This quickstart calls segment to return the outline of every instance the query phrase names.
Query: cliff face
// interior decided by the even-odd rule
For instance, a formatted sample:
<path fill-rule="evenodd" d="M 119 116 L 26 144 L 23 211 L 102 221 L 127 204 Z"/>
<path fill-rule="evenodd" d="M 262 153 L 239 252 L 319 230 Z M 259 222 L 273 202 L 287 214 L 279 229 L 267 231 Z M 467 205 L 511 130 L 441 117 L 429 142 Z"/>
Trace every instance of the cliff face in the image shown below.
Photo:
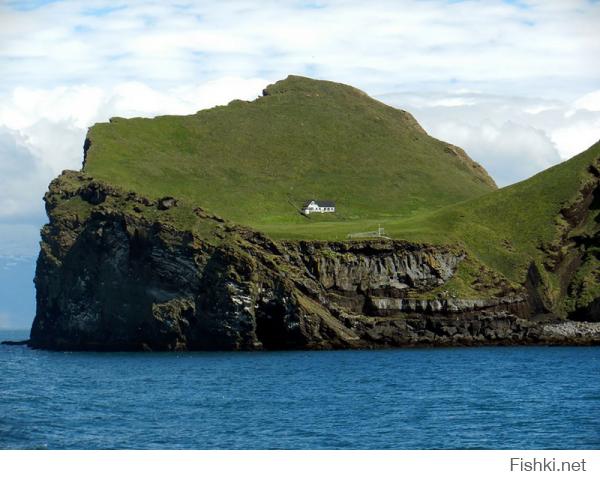
<path fill-rule="evenodd" d="M 525 289 L 514 285 L 478 264 L 459 248 L 427 245 L 388 240 L 344 242 L 274 242 L 262 234 L 228 223 L 197 208 L 188 207 L 171 198 L 154 201 L 119 191 L 78 172 L 66 172 L 51 184 L 45 199 L 50 222 L 44 228 L 35 281 L 37 292 L 37 314 L 31 331 L 31 347 L 54 349 L 135 350 L 337 348 L 363 348 L 410 345 L 458 345 L 532 343 L 588 343 L 600 340 L 600 332 L 579 336 L 577 327 L 548 329 L 548 319 L 541 321 Z"/>

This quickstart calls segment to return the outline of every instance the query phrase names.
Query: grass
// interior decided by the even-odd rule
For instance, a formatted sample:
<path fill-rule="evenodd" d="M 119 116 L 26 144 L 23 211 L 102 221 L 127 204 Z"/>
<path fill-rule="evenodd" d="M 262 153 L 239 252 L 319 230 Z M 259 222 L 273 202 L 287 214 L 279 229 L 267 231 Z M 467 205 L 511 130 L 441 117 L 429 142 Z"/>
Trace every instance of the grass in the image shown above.
<path fill-rule="evenodd" d="M 390 224 L 389 230 L 395 236 L 424 241 L 446 241 L 462 244 L 486 264 L 514 280 L 521 280 L 529 263 L 533 260 L 542 260 L 543 254 L 539 247 L 553 242 L 563 227 L 560 217 L 561 209 L 576 201 L 584 184 L 592 179 L 589 170 L 590 165 L 600 159 L 600 141 L 582 154 L 542 172 L 529 179 L 472 200 L 447 207 L 431 214 Z"/>
<path fill-rule="evenodd" d="M 112 119 L 111 123 L 98 124 L 91 128 L 88 137 L 91 142 L 86 158 L 85 171 L 99 179 L 152 198 L 171 195 L 202 207 L 232 221 L 247 225 L 278 228 L 283 225 L 312 227 L 315 223 L 348 222 L 368 223 L 377 217 L 408 217 L 495 190 L 495 184 L 484 171 L 461 151 L 427 135 L 409 113 L 388 106 L 349 86 L 299 77 L 289 77 L 267 88 L 268 94 L 252 102 L 237 101 L 188 116 L 164 116 L 153 119 Z M 332 220 L 326 216 L 308 219 L 298 214 L 299 206 L 310 197 L 337 201 L 338 214 Z"/>
<path fill-rule="evenodd" d="M 152 198 L 175 196 L 185 205 L 198 205 L 233 222 L 253 227 L 277 239 L 345 240 L 348 234 L 375 230 L 381 224 L 389 237 L 413 241 L 461 245 L 483 263 L 514 281 L 522 281 L 529 262 L 543 259 L 539 246 L 553 241 L 561 230 L 559 210 L 575 200 L 583 184 L 589 180 L 588 166 L 600 157 L 600 142 L 574 158 L 515 185 L 498 190 L 485 171 L 458 149 L 427 135 L 409 113 L 384 105 L 350 86 L 298 77 L 290 77 L 267 88 L 266 95 L 252 102 L 237 101 L 188 116 L 165 116 L 152 119 L 115 119 L 91 128 L 88 135 L 91 145 L 87 153 L 84 170 L 96 178 Z M 312 197 L 337 201 L 337 214 L 305 217 L 297 213 L 302 202 Z"/>
<path fill-rule="evenodd" d="M 521 281 L 531 260 L 541 260 L 543 254 L 539 248 L 542 244 L 552 243 L 561 228 L 559 216 L 561 209 L 575 201 L 584 183 L 590 180 L 589 166 L 600 158 L 600 141 L 580 155 L 540 173 L 527 180 L 466 201 L 447 206 L 434 211 L 410 216 L 376 216 L 369 221 L 321 222 L 298 224 L 258 224 L 254 226 L 276 238 L 309 239 L 327 239 L 344 240 L 349 233 L 376 230 L 379 224 L 383 226 L 387 235 L 393 238 L 438 244 L 460 244 L 488 266 L 501 272 L 514 281 Z"/>

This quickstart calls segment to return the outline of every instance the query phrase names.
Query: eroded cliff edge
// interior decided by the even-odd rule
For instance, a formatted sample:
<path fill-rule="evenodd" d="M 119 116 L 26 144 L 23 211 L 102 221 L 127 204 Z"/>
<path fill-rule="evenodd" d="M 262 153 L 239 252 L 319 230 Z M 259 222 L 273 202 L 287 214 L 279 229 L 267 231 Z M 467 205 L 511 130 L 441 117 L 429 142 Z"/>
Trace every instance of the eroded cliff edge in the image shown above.
<path fill-rule="evenodd" d="M 276 242 L 257 232 L 230 223 L 203 210 L 171 198 L 152 200 L 119 190 L 79 172 L 65 172 L 52 183 L 45 198 L 49 222 L 44 228 L 36 275 L 37 313 L 32 329 L 30 345 L 36 348 L 85 350 L 310 349 L 343 348 L 371 348 L 391 346 L 513 344 L 541 343 L 558 344 L 600 344 L 599 324 L 564 320 L 548 305 L 543 276 L 533 268 L 524 285 L 516 284 L 483 266 L 459 247 L 430 245 L 388 240 L 341 242 Z"/>

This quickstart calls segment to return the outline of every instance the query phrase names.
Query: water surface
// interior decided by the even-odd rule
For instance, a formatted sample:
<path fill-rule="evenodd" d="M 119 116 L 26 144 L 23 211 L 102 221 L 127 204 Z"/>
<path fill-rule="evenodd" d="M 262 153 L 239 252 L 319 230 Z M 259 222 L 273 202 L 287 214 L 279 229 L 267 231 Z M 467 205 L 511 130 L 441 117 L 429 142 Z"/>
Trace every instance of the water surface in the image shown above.
<path fill-rule="evenodd" d="M 519 347 L 403 349 L 372 351 L 212 353 L 78 353 L 37 351 L 22 347 L 0 346 L 0 448 L 99 449 L 173 449 L 272 449 L 453 449 L 457 448 L 574 449 L 600 449 L 600 347 Z M 0 332 L 0 339 L 26 339 L 27 332 Z"/>

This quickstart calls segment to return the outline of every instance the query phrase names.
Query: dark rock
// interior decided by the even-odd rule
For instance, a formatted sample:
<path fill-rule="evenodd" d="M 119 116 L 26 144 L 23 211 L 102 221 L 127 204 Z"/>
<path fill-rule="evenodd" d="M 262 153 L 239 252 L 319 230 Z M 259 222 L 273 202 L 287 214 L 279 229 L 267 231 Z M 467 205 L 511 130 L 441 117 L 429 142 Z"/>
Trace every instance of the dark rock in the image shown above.
<path fill-rule="evenodd" d="M 0 344 L 10 346 L 19 346 L 28 345 L 30 341 L 30 340 L 13 341 L 7 340 L 5 341 L 0 342 Z"/>
<path fill-rule="evenodd" d="M 86 201 L 94 205 L 98 205 L 104 202 L 108 194 L 102 187 L 99 183 L 90 183 L 87 188 L 83 189 L 80 193 L 81 198 Z"/>
<path fill-rule="evenodd" d="M 29 345 L 35 348 L 81 350 L 232 350 L 363 348 L 427 345 L 468 345 L 584 342 L 586 328 L 546 329 L 556 318 L 536 316 L 546 311 L 544 297 L 534 297 L 541 287 L 541 274 L 531 271 L 529 290 L 510 289 L 501 275 L 489 277 L 480 298 L 454 298 L 427 294 L 435 289 L 441 289 L 454 275 L 467 253 L 457 248 L 388 240 L 341 242 L 278 242 L 250 229 L 233 225 L 197 207 L 194 212 L 203 229 L 213 233 L 203 237 L 181 229 L 153 214 L 147 220 L 137 205 L 147 205 L 142 198 L 119 192 L 74 172 L 66 172 L 64 178 L 55 180 L 45 198 L 50 221 L 42 231 L 42 242 L 36 270 L 37 308 Z M 75 218 L 56 207 L 62 200 L 78 196 L 91 206 L 88 216 Z M 159 211 L 174 207 L 177 199 L 166 197 L 156 203 Z M 138 215 L 128 214 L 124 203 L 132 204 Z M 493 288 L 504 293 L 496 297 L 485 294 Z M 105 197 L 101 204 L 92 192 L 101 192 Z"/>
<path fill-rule="evenodd" d="M 177 201 L 175 198 L 171 197 L 164 197 L 158 200 L 158 209 L 161 210 L 167 210 L 176 206 L 177 206 Z"/>

